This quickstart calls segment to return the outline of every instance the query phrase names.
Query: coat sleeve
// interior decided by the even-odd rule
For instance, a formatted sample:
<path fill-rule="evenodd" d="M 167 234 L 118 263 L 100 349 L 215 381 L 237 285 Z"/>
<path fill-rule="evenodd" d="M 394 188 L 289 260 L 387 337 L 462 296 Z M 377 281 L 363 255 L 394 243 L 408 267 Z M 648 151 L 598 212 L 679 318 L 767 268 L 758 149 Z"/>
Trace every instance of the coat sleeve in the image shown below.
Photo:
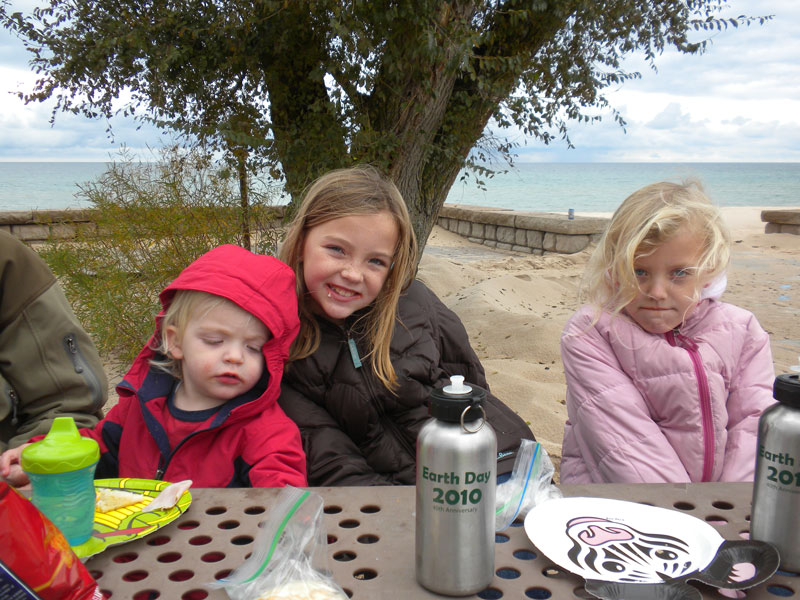
<path fill-rule="evenodd" d="M 248 473 L 251 487 L 283 487 L 287 485 L 298 487 L 308 486 L 306 475 L 306 458 L 302 448 L 301 438 L 297 425 L 288 418 L 279 407 L 275 406 L 259 419 L 263 424 L 256 433 L 258 442 L 257 446 L 247 445 L 254 450 L 253 459 L 245 455 L 244 460 L 252 465 Z"/>
<path fill-rule="evenodd" d="M 118 478 L 119 448 L 122 432 L 122 427 L 121 423 L 125 421 L 130 402 L 122 399 L 92 428 L 82 428 L 78 431 L 82 437 L 94 439 L 98 443 L 100 454 L 100 458 L 94 475 L 95 479 L 104 478 Z M 42 440 L 47 432 L 32 436 L 27 442 L 31 443 Z"/>
<path fill-rule="evenodd" d="M 754 477 L 758 424 L 761 413 L 775 402 L 772 395 L 772 388 L 775 376 L 769 336 L 761 327 L 753 315 L 746 325 L 745 342 L 731 382 L 727 401 L 728 431 L 723 469 L 720 479 L 724 481 L 752 481 Z"/>
<path fill-rule="evenodd" d="M 79 430 L 82 436 L 91 438 L 98 442 L 100 450 L 100 458 L 95 473 L 95 478 L 115 478 L 119 476 L 119 469 L 120 445 L 122 436 L 123 424 L 128 421 L 128 410 L 140 410 L 135 401 L 127 397 L 120 397 L 118 403 L 113 406 L 102 420 L 94 428 L 86 428 Z"/>
<path fill-rule="evenodd" d="M 47 433 L 53 418 L 60 416 L 72 416 L 79 427 L 90 427 L 97 423 L 107 398 L 107 380 L 99 357 L 93 343 L 74 314 L 67 300 L 44 261 L 34 252 L 16 240 L 13 245 L 4 237 L 1 246 L 5 254 L 0 265 L 0 287 L 2 291 L 0 323 L 0 371 L 3 397 L 0 401 L 0 414 L 4 404 L 10 406 L 10 414 L 0 416 L 9 435 L 0 434 L 0 450 L 4 441 L 13 447 L 36 435 Z"/>
<path fill-rule="evenodd" d="M 351 486 L 392 485 L 396 483 L 390 476 L 377 472 L 370 466 L 357 446 L 325 408 L 317 404 L 295 389 L 284 380 L 282 384 L 280 404 L 287 416 L 296 423 L 300 430 L 303 449 L 306 455 L 308 482 L 310 486 Z"/>
<path fill-rule="evenodd" d="M 572 447 L 565 448 L 565 453 L 581 459 L 593 483 L 632 483 L 689 482 L 689 477 L 677 454 L 651 416 L 647 404 L 629 376 L 623 371 L 610 345 L 595 327 L 588 327 L 590 322 L 588 318 L 572 319 L 566 328 L 561 340 L 561 350 L 567 385 L 567 405 Z M 570 483 L 570 473 L 562 473 L 562 483 Z"/>

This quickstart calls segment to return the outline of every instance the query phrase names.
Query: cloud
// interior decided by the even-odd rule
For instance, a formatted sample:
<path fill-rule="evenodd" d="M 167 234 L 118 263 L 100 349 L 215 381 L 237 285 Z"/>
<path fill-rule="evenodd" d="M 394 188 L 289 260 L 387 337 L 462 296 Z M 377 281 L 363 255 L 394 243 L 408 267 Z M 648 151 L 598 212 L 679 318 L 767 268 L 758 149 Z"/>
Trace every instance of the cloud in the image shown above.
<path fill-rule="evenodd" d="M 725 124 L 740 125 L 744 125 L 750 122 L 751 120 L 750 118 L 741 116 L 737 116 L 732 119 L 728 120 L 722 119 L 721 123 Z"/>
<path fill-rule="evenodd" d="M 640 70 L 642 77 L 608 93 L 609 101 L 627 121 L 626 134 L 614 131 L 610 113 L 605 113 L 602 126 L 574 124 L 569 134 L 577 149 L 569 150 L 556 145 L 549 148 L 550 160 L 626 161 L 631 160 L 662 161 L 800 161 L 800 60 L 800 38 L 797 34 L 800 17 L 800 4 L 793 0 L 731 2 L 730 14 L 775 15 L 774 19 L 761 26 L 730 28 L 713 36 L 708 51 L 701 56 L 688 56 L 669 50 L 657 58 L 658 71 L 653 73 L 639 56 L 625 62 L 628 70 Z M 530 150 L 521 159 L 541 160 L 541 153 Z"/>
<path fill-rule="evenodd" d="M 167 137 L 160 130 L 149 124 L 143 124 L 128 118 L 115 117 L 111 119 L 88 119 L 82 116 L 61 112 L 53 114 L 53 102 L 33 102 L 26 104 L 16 95 L 18 91 L 32 91 L 36 76 L 23 69 L 0 65 L 0 113 L 0 160 L 18 160 L 25 161 L 48 160 L 79 161 L 106 161 L 118 153 L 124 144 L 134 155 L 144 156 L 150 154 L 148 147 L 159 147 Z"/>
<path fill-rule="evenodd" d="M 657 71 L 652 71 L 640 55 L 627 58 L 625 70 L 642 72 L 642 79 L 629 81 L 606 94 L 611 104 L 627 121 L 625 131 L 616 124 L 608 111 L 601 122 L 592 124 L 572 123 L 568 132 L 575 149 L 558 140 L 547 146 L 512 130 L 500 134 L 519 141 L 519 162 L 534 161 L 673 161 L 684 162 L 709 161 L 800 161 L 800 37 L 800 3 L 795 0 L 728 0 L 726 16 L 775 14 L 775 18 L 761 25 L 725 29 L 710 35 L 711 42 L 703 55 L 684 55 L 671 49 L 656 57 Z M 106 134 L 108 123 L 64 113 L 56 115 L 54 126 L 50 127 L 52 104 L 25 105 L 10 92 L 31 90 L 36 79 L 27 66 L 28 57 L 20 41 L 4 30 L 0 30 L 0 160 L 107 160 L 124 144 L 134 150 L 160 145 L 165 137 L 154 127 L 123 118 L 112 119 L 113 140 Z M 12 3 L 26 11 L 42 1 L 25 0 Z"/>
<path fill-rule="evenodd" d="M 775 14 L 775 18 L 762 26 L 731 28 L 715 35 L 707 52 L 700 56 L 687 56 L 669 50 L 657 58 L 658 71 L 653 73 L 639 56 L 626 61 L 627 70 L 640 70 L 643 79 L 631 81 L 607 93 L 610 104 L 618 110 L 627 123 L 624 133 L 613 121 L 610 112 L 604 113 L 601 124 L 572 124 L 568 133 L 576 149 L 568 149 L 557 143 L 547 147 L 529 145 L 521 150 L 519 161 L 588 161 L 767 162 L 800 161 L 800 41 L 797 31 L 800 20 L 800 4 L 794 0 L 732 2 L 731 14 Z"/>
<path fill-rule="evenodd" d="M 691 120 L 688 114 L 682 112 L 680 104 L 676 102 L 670 102 L 665 108 L 650 121 L 645 126 L 652 129 L 672 129 L 684 127 L 690 124 Z"/>

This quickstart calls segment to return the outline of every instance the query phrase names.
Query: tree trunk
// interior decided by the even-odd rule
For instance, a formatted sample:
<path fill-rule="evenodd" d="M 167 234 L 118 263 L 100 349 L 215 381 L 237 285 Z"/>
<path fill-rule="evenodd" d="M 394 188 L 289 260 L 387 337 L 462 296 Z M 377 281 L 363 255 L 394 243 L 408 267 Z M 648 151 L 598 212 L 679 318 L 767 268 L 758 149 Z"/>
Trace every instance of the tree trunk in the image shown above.
<path fill-rule="evenodd" d="M 241 214 L 241 222 L 242 244 L 245 249 L 252 251 L 251 241 L 250 218 L 249 196 L 248 175 L 246 160 L 246 154 L 239 152 L 237 156 L 238 177 L 239 183 Z"/>
<path fill-rule="evenodd" d="M 292 197 L 291 213 L 302 191 L 313 179 L 330 170 L 348 164 L 348 152 L 346 143 L 347 131 L 329 97 L 324 79 L 319 74 L 319 66 L 327 57 L 326 40 L 324 34 L 311 25 L 309 7 L 305 2 L 287 2 L 282 9 L 264 22 L 263 38 L 265 42 L 259 58 L 266 87 L 269 93 L 271 126 L 276 150 L 285 179 L 285 189 Z M 305 27 L 297 24 L 308 23 Z"/>
<path fill-rule="evenodd" d="M 424 248 L 428 238 L 437 221 L 439 212 L 445 202 L 449 190 L 462 168 L 463 160 L 454 161 L 447 165 L 441 164 L 434 166 L 429 165 L 425 170 L 426 174 L 435 170 L 434 174 L 427 175 L 427 181 L 418 190 L 413 200 L 409 202 L 409 209 L 412 215 L 415 233 L 419 242 L 420 256 Z"/>
<path fill-rule="evenodd" d="M 415 113 L 415 118 L 409 118 L 404 122 L 398 123 L 402 151 L 395 155 L 389 174 L 406 201 L 421 253 L 443 202 L 444 197 L 439 201 L 426 197 L 422 190 L 428 186 L 423 177 L 431 170 L 426 167 L 432 155 L 431 146 L 442 124 L 456 77 L 454 73 L 450 73 L 439 80 L 434 93 L 430 95 L 422 108 Z M 443 164 L 445 174 L 436 173 L 436 177 L 450 177 L 448 166 Z M 463 161 L 459 160 L 456 173 Z M 450 180 L 451 184 L 455 175 Z"/>
<path fill-rule="evenodd" d="M 491 27 L 495 35 L 485 37 L 491 41 L 486 45 L 473 48 L 471 66 L 474 76 L 462 72 L 460 77 L 449 79 L 445 98 L 442 85 L 433 89 L 433 97 L 444 104 L 441 110 L 423 109 L 429 111 L 429 118 L 439 118 L 434 137 L 425 140 L 430 150 L 426 153 L 417 145 L 396 158 L 391 171 L 408 205 L 421 254 L 450 189 L 473 149 L 479 141 L 498 106 L 499 99 L 508 97 L 517 85 L 526 61 L 518 61 L 517 66 L 509 66 L 501 75 L 483 77 L 483 87 L 476 87 L 475 80 L 480 78 L 483 70 L 480 56 L 499 57 L 509 56 L 504 47 L 516 47 L 507 41 L 521 34 L 511 15 L 499 10 Z M 538 20 L 525 31 L 526 47 L 516 49 L 520 54 L 533 56 L 563 25 L 565 15 L 543 12 Z"/>
<path fill-rule="evenodd" d="M 542 11 L 535 23 L 516 22 L 513 11 L 495 11 L 478 45 L 470 45 L 470 29 L 478 5 L 472 0 L 442 3 L 436 14 L 437 29 L 434 35 L 439 51 L 428 55 L 429 62 L 421 61 L 415 47 L 408 40 L 392 45 L 407 50 L 393 55 L 393 62 L 382 65 L 369 96 L 352 96 L 359 106 L 362 131 L 352 139 L 331 105 L 324 82 L 314 76 L 325 42 L 309 32 L 295 33 L 290 40 L 297 52 L 272 54 L 267 50 L 261 58 L 265 66 L 275 144 L 286 178 L 286 189 L 296 203 L 303 188 L 316 177 L 331 169 L 367 161 L 385 170 L 406 200 L 421 253 L 450 189 L 502 99 L 512 93 L 530 59 L 563 23 L 567 13 Z M 280 30 L 279 17 L 269 22 L 273 34 Z M 271 61 L 281 62 L 282 69 L 266 69 Z M 428 43 L 426 37 L 416 42 Z"/>

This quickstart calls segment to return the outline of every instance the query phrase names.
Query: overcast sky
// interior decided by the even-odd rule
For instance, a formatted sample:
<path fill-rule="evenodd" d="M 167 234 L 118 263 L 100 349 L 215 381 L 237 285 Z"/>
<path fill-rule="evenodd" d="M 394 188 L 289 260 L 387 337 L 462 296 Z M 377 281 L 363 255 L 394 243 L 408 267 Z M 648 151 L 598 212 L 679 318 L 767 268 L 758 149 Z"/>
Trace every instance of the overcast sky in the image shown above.
<path fill-rule="evenodd" d="M 703 56 L 685 56 L 669 51 L 657 59 L 658 73 L 633 57 L 627 65 L 643 74 L 642 80 L 628 82 L 607 95 L 629 124 L 625 132 L 609 118 L 590 126 L 573 124 L 569 132 L 576 149 L 569 149 L 559 140 L 548 146 L 519 137 L 519 161 L 570 161 L 673 162 L 716 161 L 725 162 L 800 161 L 800 0 L 730 0 L 728 14 L 776 15 L 772 22 L 715 33 L 711 47 Z M 24 105 L 12 92 L 31 90 L 35 79 L 28 66 L 28 56 L 19 40 L 0 28 L 0 161 L 31 160 L 78 161 L 104 161 L 114 157 L 123 143 L 133 150 L 159 146 L 165 138 L 155 128 L 129 120 L 113 120 L 114 142 L 108 139 L 105 122 L 61 113 L 56 115 L 55 124 L 50 126 L 51 104 Z M 28 8 L 38 3 L 29 0 L 11 3 L 14 8 Z"/>

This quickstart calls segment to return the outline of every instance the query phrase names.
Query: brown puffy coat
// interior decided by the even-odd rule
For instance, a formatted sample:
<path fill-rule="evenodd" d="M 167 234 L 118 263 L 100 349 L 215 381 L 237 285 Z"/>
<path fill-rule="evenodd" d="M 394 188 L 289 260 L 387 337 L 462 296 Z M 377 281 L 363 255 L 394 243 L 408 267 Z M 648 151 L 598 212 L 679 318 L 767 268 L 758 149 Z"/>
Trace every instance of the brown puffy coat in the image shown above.
<path fill-rule="evenodd" d="M 415 484 L 415 447 L 417 434 L 428 419 L 428 398 L 433 387 L 447 383 L 450 375 L 464 375 L 466 381 L 488 389 L 483 367 L 471 346 L 463 323 L 423 284 L 416 280 L 401 298 L 391 346 L 391 359 L 399 379 L 399 388 L 393 393 L 386 389 L 375 376 L 369 363 L 362 358 L 369 352 L 358 334 L 320 319 L 322 338 L 320 346 L 313 355 L 290 364 L 283 379 L 280 406 L 299 426 L 307 459 L 307 472 L 310 486 Z M 498 474 L 511 471 L 521 438 L 535 439 L 532 432 L 520 417 L 490 393 L 485 404 L 488 420 L 498 437 Z M 355 368 L 348 343 L 350 337 L 356 339 L 363 366 Z"/>

